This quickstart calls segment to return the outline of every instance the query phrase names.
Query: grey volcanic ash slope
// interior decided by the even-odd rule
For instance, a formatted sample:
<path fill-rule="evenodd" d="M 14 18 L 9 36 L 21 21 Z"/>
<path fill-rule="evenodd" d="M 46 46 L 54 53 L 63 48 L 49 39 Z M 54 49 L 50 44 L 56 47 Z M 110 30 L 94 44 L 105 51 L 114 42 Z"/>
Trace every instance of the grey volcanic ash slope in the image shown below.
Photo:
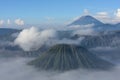
<path fill-rule="evenodd" d="M 74 45 L 63 44 L 59 44 L 57 45 L 56 45 L 51 48 L 46 52 L 43 54 L 38 58 L 37 59 L 30 62 L 29 65 L 34 65 L 34 66 L 39 68 L 43 70 L 54 70 L 63 71 L 75 69 L 81 68 L 94 69 L 108 69 L 112 66 L 113 66 L 112 64 L 99 58 L 95 55 L 91 53 L 86 49 L 82 47 Z"/>

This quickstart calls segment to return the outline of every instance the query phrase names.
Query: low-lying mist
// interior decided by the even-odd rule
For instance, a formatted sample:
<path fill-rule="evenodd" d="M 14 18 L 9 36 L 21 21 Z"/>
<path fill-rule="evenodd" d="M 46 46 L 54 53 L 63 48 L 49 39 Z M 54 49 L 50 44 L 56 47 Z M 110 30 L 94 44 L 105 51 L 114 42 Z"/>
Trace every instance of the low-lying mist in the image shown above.
<path fill-rule="evenodd" d="M 93 53 L 94 53 L 99 56 L 105 59 L 110 61 L 111 62 L 116 63 L 120 63 L 120 50 L 118 46 L 118 48 L 116 47 L 95 47 L 97 48 L 92 48 L 89 50 Z"/>
<path fill-rule="evenodd" d="M 14 44 L 19 46 L 25 51 L 32 51 L 37 50 L 44 46 L 52 46 L 56 44 L 62 44 L 60 43 L 71 44 L 78 44 L 76 45 L 80 44 L 80 43 L 84 38 L 85 37 L 81 37 L 76 40 L 71 39 L 71 37 L 77 34 L 82 35 L 92 35 L 97 34 L 91 26 L 92 25 L 86 25 L 88 26 L 84 28 L 84 25 L 83 27 L 81 26 L 77 26 L 77 29 L 76 26 L 69 26 L 71 27 L 65 26 L 60 29 L 54 28 L 47 29 L 49 28 L 45 29 L 40 29 L 36 27 L 32 27 L 25 29 L 22 30 L 18 35 L 14 41 Z M 64 33 L 65 32 L 67 33 Z"/>
<path fill-rule="evenodd" d="M 119 57 L 119 52 L 120 52 L 119 48 L 115 49 L 107 47 L 98 47 L 100 48 L 96 48 L 89 50 L 93 53 L 98 54 L 98 56 L 103 57 L 104 55 L 104 59 L 110 60 L 110 62 L 112 62 L 116 64 L 115 68 L 109 71 L 99 71 L 85 70 L 81 69 L 69 71 L 63 72 L 57 72 L 51 71 L 53 72 L 47 71 L 40 71 L 35 68 L 32 66 L 27 65 L 27 63 L 34 59 L 32 58 L 24 57 L 11 57 L 13 58 L 0 57 L 0 80 L 119 80 L 120 78 L 119 73 L 120 75 L 120 61 L 118 61 Z M 19 34 L 12 35 L 16 38 L 11 44 L 14 43 L 14 45 L 18 45 L 20 47 L 25 51 L 33 51 L 39 49 L 44 46 L 51 46 L 57 44 L 65 43 L 66 44 L 75 44 L 80 45 L 80 43 L 85 37 L 83 36 L 77 39 L 66 38 L 70 36 L 71 37 L 76 34 L 83 35 L 92 35 L 97 34 L 91 26 L 87 26 L 87 29 L 81 28 L 80 26 L 76 27 L 74 26 L 70 29 L 63 27 L 64 29 L 59 30 L 59 31 L 63 31 L 59 34 L 58 32 L 58 29 L 49 29 L 39 30 L 38 28 L 34 27 L 22 30 Z M 68 30 L 72 32 L 71 33 L 70 35 L 62 35 L 62 38 L 60 38 L 60 34 Z M 3 54 L 4 53 L 2 52 L 7 50 L 3 49 L 0 52 L 1 53 Z M 1 41 L 1 45 L 4 45 L 8 44 L 9 43 L 3 44 Z M 16 54 L 21 54 L 18 52 L 14 52 Z M 116 40 L 118 40 L 117 43 L 119 43 L 119 39 Z M 12 52 L 13 54 L 13 50 L 11 50 L 11 54 Z M 6 52 L 6 53 L 10 54 L 10 53 Z M 0 47 L 4 47 L 2 46 L 0 46 Z"/>
<path fill-rule="evenodd" d="M 32 66 L 28 66 L 27 63 L 33 59 L 31 58 L 1 58 L 0 61 L 0 80 L 119 80 L 120 78 L 119 73 L 120 75 L 120 67 L 119 65 L 112 70 L 108 71 L 92 71 L 84 70 L 82 69 L 69 71 L 60 73 L 58 72 L 43 71 L 39 71 L 33 67 Z"/>

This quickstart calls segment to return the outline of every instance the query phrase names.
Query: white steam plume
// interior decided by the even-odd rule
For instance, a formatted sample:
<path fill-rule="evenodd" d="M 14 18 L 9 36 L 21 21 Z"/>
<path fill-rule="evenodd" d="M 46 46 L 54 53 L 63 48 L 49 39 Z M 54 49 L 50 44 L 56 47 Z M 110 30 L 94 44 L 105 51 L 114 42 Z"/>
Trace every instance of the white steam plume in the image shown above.
<path fill-rule="evenodd" d="M 17 38 L 16 38 L 14 42 L 15 44 L 20 46 L 24 51 L 27 51 L 36 50 L 42 47 L 43 46 L 45 45 L 43 44 L 47 44 L 45 43 L 50 42 L 48 41 L 56 36 L 56 31 L 51 29 L 49 30 L 38 31 L 40 30 L 34 27 L 32 27 L 28 29 L 25 29 L 22 31 L 20 33 Z"/>

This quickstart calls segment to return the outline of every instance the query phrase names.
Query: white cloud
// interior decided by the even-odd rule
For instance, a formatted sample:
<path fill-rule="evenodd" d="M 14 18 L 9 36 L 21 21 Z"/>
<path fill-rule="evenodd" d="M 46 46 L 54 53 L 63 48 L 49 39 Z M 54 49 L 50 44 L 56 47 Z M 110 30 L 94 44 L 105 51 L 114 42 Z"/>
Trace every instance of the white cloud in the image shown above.
<path fill-rule="evenodd" d="M 97 12 L 96 15 L 93 16 L 98 19 L 104 23 L 110 23 L 111 21 L 111 17 L 110 17 L 108 12 Z"/>
<path fill-rule="evenodd" d="M 24 25 L 24 21 L 19 18 L 20 19 L 16 19 L 15 22 L 15 24 L 20 25 Z"/>
<path fill-rule="evenodd" d="M 73 44 L 77 45 L 81 43 L 82 40 L 84 40 L 84 37 L 81 37 L 75 40 L 64 38 L 60 40 L 54 40 L 54 43 L 57 44 Z"/>
<path fill-rule="evenodd" d="M 96 24 L 91 23 L 93 24 L 81 25 L 77 25 L 69 26 L 69 29 L 74 30 L 80 30 L 78 29 L 82 30 L 81 29 L 91 28 Z"/>
<path fill-rule="evenodd" d="M 117 10 L 115 14 L 116 17 L 120 18 L 120 9 L 117 9 Z"/>
<path fill-rule="evenodd" d="M 9 18 L 7 21 L 7 24 L 11 24 L 11 22 Z"/>
<path fill-rule="evenodd" d="M 20 26 L 24 25 L 24 21 L 21 19 L 17 19 L 13 21 L 9 19 L 5 20 L 0 20 L 0 25 L 4 25 L 2 24 L 7 25 L 15 25 L 11 23 L 15 23 L 17 25 L 22 25 Z"/>
<path fill-rule="evenodd" d="M 4 20 L 0 20 L 0 25 L 3 25 L 4 24 Z"/>
<path fill-rule="evenodd" d="M 73 32 L 73 35 L 77 34 L 82 35 L 97 35 L 98 33 L 94 31 L 95 30 L 91 27 L 87 27 L 89 28 L 81 28 L 80 30 L 80 28 L 77 30 Z"/>
<path fill-rule="evenodd" d="M 89 10 L 88 9 L 84 9 L 84 15 L 89 15 Z"/>
<path fill-rule="evenodd" d="M 107 12 L 98 12 L 96 16 L 100 18 L 108 18 L 109 16 Z"/>
<path fill-rule="evenodd" d="M 117 9 L 115 13 L 114 14 L 114 19 L 111 19 L 112 21 L 116 23 L 120 23 L 120 9 Z"/>
<path fill-rule="evenodd" d="M 15 45 L 19 45 L 24 51 L 32 51 L 37 50 L 43 47 L 43 46 L 47 46 L 48 47 L 52 46 L 56 44 L 64 43 L 69 44 L 78 44 L 85 38 L 83 37 L 78 38 L 80 39 L 75 40 L 69 39 L 71 38 L 66 38 L 65 36 L 69 37 L 74 35 L 77 34 L 84 35 L 88 35 L 93 34 L 93 31 L 91 27 L 88 27 L 91 25 L 87 25 L 84 29 L 83 27 L 78 29 L 78 28 L 74 30 L 74 28 L 71 29 L 75 31 L 72 33 L 71 31 L 71 35 L 69 35 L 66 33 L 65 32 L 63 36 L 62 34 L 59 38 L 58 34 L 59 35 L 63 32 L 59 33 L 56 29 L 46 29 L 42 30 L 42 31 L 35 27 L 32 27 L 28 29 L 25 29 L 19 33 L 17 37 L 14 42 Z"/>
<path fill-rule="evenodd" d="M 52 30 L 52 29 L 40 31 L 39 29 L 35 27 L 32 27 L 28 29 L 24 29 L 23 32 L 22 30 L 16 39 L 15 42 L 15 44 L 20 46 L 23 50 L 27 51 L 36 50 L 40 48 L 46 44 L 48 43 L 48 45 L 52 38 L 54 38 L 56 35 L 56 31 Z"/>
<path fill-rule="evenodd" d="M 99 12 L 95 14 L 97 15 L 94 15 L 94 17 L 100 20 L 105 23 L 110 23 L 115 24 L 120 22 L 120 9 L 117 9 L 115 13 L 112 13 L 115 15 L 109 15 L 109 13 L 107 12 Z"/>

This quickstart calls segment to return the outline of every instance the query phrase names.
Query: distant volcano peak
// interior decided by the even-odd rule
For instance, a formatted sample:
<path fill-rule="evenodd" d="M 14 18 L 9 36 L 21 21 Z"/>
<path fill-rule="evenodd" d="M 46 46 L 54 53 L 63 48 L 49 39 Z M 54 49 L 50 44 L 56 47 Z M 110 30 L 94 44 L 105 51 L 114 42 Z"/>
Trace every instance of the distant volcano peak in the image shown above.
<path fill-rule="evenodd" d="M 82 16 L 76 20 L 74 21 L 70 24 L 69 25 L 69 26 L 76 25 L 86 25 L 90 24 L 99 25 L 103 25 L 103 23 L 95 18 L 89 15 L 85 15 L 87 16 Z"/>

